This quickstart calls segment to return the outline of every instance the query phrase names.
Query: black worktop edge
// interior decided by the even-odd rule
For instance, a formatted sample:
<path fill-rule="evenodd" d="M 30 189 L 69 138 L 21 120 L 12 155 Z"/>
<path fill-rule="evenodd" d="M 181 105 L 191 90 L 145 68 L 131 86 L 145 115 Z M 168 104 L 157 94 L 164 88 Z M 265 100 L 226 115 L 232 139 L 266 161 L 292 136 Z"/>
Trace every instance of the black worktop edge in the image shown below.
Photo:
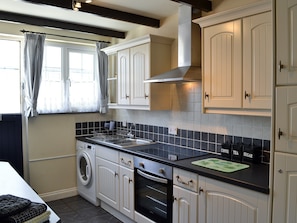
<path fill-rule="evenodd" d="M 85 142 L 92 144 L 95 144 L 103 146 L 133 155 L 170 165 L 170 166 L 186 170 L 197 174 L 202 176 L 207 177 L 227 183 L 231 184 L 266 194 L 270 194 L 269 183 L 269 165 L 265 164 L 250 164 L 249 162 L 250 167 L 244 170 L 238 171 L 234 173 L 225 173 L 205 168 L 192 165 L 191 162 L 201 159 L 213 157 L 222 159 L 223 157 L 213 154 L 208 154 L 204 156 L 191 158 L 182 160 L 174 161 L 165 160 L 157 157 L 150 156 L 146 154 L 137 152 L 141 146 L 126 148 L 116 148 L 100 144 L 95 142 L 91 140 L 86 139 L 86 137 L 76 137 L 76 139 Z M 255 178 L 256 174 L 261 177 Z"/>

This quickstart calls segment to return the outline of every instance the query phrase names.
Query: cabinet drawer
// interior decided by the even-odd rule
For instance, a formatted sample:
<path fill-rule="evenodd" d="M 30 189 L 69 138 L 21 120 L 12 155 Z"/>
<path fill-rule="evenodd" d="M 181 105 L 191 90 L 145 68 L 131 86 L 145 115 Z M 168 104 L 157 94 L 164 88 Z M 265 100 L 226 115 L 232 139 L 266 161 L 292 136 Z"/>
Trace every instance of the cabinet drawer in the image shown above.
<path fill-rule="evenodd" d="M 126 167 L 130 169 L 133 169 L 134 168 L 133 155 L 121 152 L 120 151 L 119 164 L 122 166 Z"/>
<path fill-rule="evenodd" d="M 198 175 L 194 173 L 187 171 L 175 168 L 174 167 L 173 174 L 173 184 L 192 191 L 197 192 L 198 190 Z"/>
<path fill-rule="evenodd" d="M 97 145 L 96 148 L 96 156 L 98 156 L 104 159 L 108 160 L 112 162 L 118 163 L 119 159 L 119 152 L 113 149 L 112 149 L 102 146 Z"/>

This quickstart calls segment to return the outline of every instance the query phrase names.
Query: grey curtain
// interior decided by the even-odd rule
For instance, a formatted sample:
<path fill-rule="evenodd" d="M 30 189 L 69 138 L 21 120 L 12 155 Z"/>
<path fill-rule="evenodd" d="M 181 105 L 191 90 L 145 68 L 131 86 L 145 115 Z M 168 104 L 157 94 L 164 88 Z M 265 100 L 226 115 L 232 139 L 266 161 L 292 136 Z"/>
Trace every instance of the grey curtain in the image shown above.
<path fill-rule="evenodd" d="M 39 90 L 41 79 L 43 56 L 44 49 L 45 35 L 41 34 L 25 33 L 24 61 L 25 77 L 24 83 L 25 85 L 25 117 L 34 117 L 38 115 L 36 109 L 37 105 L 37 101 Z"/>
<path fill-rule="evenodd" d="M 108 74 L 108 56 L 102 51 L 100 50 L 108 46 L 108 44 L 103 42 L 96 42 L 96 47 L 98 63 L 99 79 L 98 77 L 99 83 L 99 112 L 102 113 L 107 113 L 108 109 L 108 84 L 107 80 Z"/>

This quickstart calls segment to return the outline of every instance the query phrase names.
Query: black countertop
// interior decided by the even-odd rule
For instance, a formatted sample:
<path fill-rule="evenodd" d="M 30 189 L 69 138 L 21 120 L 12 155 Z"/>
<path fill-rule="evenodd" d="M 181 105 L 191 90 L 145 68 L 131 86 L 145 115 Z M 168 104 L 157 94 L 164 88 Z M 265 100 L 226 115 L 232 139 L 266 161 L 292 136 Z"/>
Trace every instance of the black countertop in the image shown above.
<path fill-rule="evenodd" d="M 142 146 L 135 146 L 137 147 L 123 148 L 119 148 L 107 147 L 114 149 L 134 155 L 163 163 L 182 169 L 196 173 L 199 175 L 211 178 L 252 190 L 267 194 L 269 194 L 269 165 L 265 164 L 257 164 L 247 163 L 251 166 L 249 168 L 238 171 L 231 173 L 226 173 L 197 166 L 190 163 L 194 161 L 207 158 L 216 158 L 225 159 L 221 156 L 215 155 L 210 153 L 206 155 L 185 159 L 174 161 L 167 160 L 153 156 L 140 152 Z M 86 142 L 93 144 L 100 144 L 93 141 L 89 140 L 84 137 L 77 137 L 78 140 Z"/>

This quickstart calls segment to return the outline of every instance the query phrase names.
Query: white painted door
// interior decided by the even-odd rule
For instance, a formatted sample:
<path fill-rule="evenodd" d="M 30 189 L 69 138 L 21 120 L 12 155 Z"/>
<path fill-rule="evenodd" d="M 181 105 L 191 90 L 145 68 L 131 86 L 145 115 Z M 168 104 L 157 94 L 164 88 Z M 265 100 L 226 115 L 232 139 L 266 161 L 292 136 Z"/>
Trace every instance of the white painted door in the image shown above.
<path fill-rule="evenodd" d="M 296 213 L 297 207 L 297 155 L 278 153 L 277 151 L 275 155 L 274 180 L 273 203 L 273 208 L 272 215 L 273 213 L 272 223 L 297 223 L 297 211 Z"/>
<path fill-rule="evenodd" d="M 131 169 L 126 168 L 121 166 L 120 169 L 120 212 L 121 212 L 127 216 L 132 219 L 134 219 L 134 171 Z"/>
<path fill-rule="evenodd" d="M 257 192 L 211 179 L 199 176 L 199 184 L 201 187 L 201 191 L 203 191 L 199 196 L 199 215 L 198 213 L 199 222 L 208 223 L 268 223 L 268 195 Z"/>
<path fill-rule="evenodd" d="M 204 107 L 231 108 L 241 108 L 242 89 L 241 85 L 242 81 L 242 44 L 241 23 L 241 19 L 208 27 L 204 29 L 204 72 L 203 76 L 204 90 Z"/>
<path fill-rule="evenodd" d="M 130 103 L 130 55 L 129 57 L 130 52 L 129 49 L 125 49 L 118 52 L 118 99 L 118 104 L 123 105 L 129 105 Z"/>
<path fill-rule="evenodd" d="M 264 109 L 271 109 L 272 99 L 272 81 L 273 55 L 272 51 L 273 47 L 272 40 L 272 16 L 270 11 L 265 13 L 259 14 L 253 16 L 247 17 L 243 19 L 243 93 L 242 91 L 243 99 L 243 108 Z"/>
<path fill-rule="evenodd" d="M 287 86 L 282 87 L 276 87 L 276 113 L 275 134 L 275 150 L 284 152 L 293 153 L 297 154 L 297 86 Z"/>
<path fill-rule="evenodd" d="M 149 44 L 145 44 L 134 47 L 133 46 L 130 50 L 130 68 L 131 77 L 130 75 L 131 81 L 131 104 L 134 105 L 149 105 L 149 83 L 142 82 L 150 77 L 150 46 Z"/>
<path fill-rule="evenodd" d="M 276 57 L 276 71 L 277 69 L 276 75 L 277 85 L 286 85 L 297 84 L 297 0 L 276 0 L 276 52 L 277 50 Z"/>
<path fill-rule="evenodd" d="M 173 207 L 173 223 L 197 223 L 198 217 L 197 213 L 198 207 L 198 194 L 194 192 L 185 189 L 175 185 L 173 187 L 173 194 L 174 198 Z"/>
<path fill-rule="evenodd" d="M 118 210 L 119 210 L 119 168 L 118 164 L 108 161 L 99 157 L 96 157 L 97 177 L 97 190 L 97 197 L 102 201 L 103 201 L 112 207 Z"/>

